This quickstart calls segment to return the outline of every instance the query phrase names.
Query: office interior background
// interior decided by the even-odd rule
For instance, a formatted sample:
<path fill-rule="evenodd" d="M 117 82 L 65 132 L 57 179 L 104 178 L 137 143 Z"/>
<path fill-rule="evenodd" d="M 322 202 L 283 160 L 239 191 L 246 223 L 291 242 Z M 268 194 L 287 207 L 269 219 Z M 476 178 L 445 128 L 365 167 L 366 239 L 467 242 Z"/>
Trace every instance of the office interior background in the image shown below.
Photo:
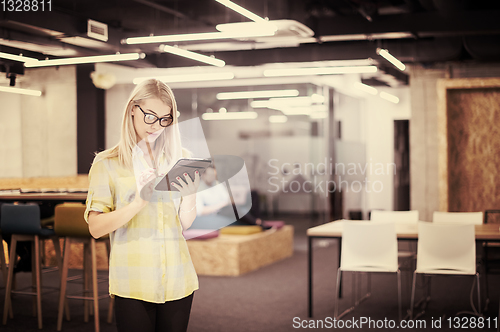
<path fill-rule="evenodd" d="M 242 0 L 237 3 L 278 29 L 270 35 L 251 34 L 253 27 L 243 24 L 264 22 L 250 19 L 214 0 L 142 0 L 112 1 L 81 0 L 61 1 L 45 1 L 45 10 L 10 10 L 6 0 L 0 18 L 0 52 L 40 60 L 132 53 L 140 55 L 134 60 L 51 66 L 24 66 L 23 61 L 0 56 L 0 87 L 11 87 L 41 91 L 41 97 L 1 92 L 0 121 L 0 177 L 6 179 L 21 178 L 86 176 L 95 152 L 114 146 L 118 141 L 124 103 L 138 80 L 148 77 L 163 79 L 173 90 L 178 104 L 179 122 L 199 117 L 211 154 L 235 154 L 245 160 L 252 189 L 258 191 L 260 210 L 266 219 L 278 219 L 299 215 L 303 223 L 295 231 L 336 219 L 368 219 L 372 210 L 419 210 L 421 220 L 431 220 L 433 212 L 447 207 L 450 211 L 478 211 L 498 207 L 497 185 L 499 100 L 500 54 L 499 3 L 444 0 L 251 0 Z M 237 34 L 212 40 L 163 38 L 153 42 L 147 38 L 215 32 Z M 288 97 L 232 97 L 223 93 L 286 90 Z M 224 61 L 211 65 L 174 54 L 178 48 Z M 315 183 L 346 180 L 346 191 L 329 193 L 325 184 L 315 188 Z M 404 63 L 404 69 L 388 60 L 387 53 Z M 445 154 L 449 162 L 443 170 L 439 163 Z M 345 172 L 336 172 L 335 164 L 344 164 Z M 145 41 L 134 41 L 134 37 L 145 37 Z M 486 152 L 477 146 L 487 146 Z"/>

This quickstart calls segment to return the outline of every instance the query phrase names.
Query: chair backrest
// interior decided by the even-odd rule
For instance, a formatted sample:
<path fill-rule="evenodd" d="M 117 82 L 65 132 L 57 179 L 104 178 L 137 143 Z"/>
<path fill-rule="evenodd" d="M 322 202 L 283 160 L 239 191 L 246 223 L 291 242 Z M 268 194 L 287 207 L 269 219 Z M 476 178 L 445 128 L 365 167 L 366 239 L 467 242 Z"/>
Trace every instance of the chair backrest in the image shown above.
<path fill-rule="evenodd" d="M 459 223 L 466 224 L 481 225 L 483 222 L 483 212 L 443 212 L 435 211 L 433 214 L 433 222 L 442 223 L 440 222 L 453 223 Z"/>
<path fill-rule="evenodd" d="M 342 241 L 341 269 L 348 271 L 379 271 L 394 272 L 398 270 L 398 257 L 397 238 L 394 223 L 374 223 L 367 221 L 347 221 L 343 222 Z"/>
<path fill-rule="evenodd" d="M 387 211 L 375 210 L 371 212 L 371 216 L 370 220 L 374 222 L 397 222 L 414 223 L 416 224 L 419 220 L 419 210 L 403 211 Z"/>
<path fill-rule="evenodd" d="M 40 217 L 40 207 L 36 204 L 14 204 L 6 203 L 1 206 L 1 215 L 0 219 L 1 221 L 0 226 L 2 230 L 2 233 L 11 234 L 23 234 L 34 235 L 39 234 L 41 230 Z"/>
<path fill-rule="evenodd" d="M 484 215 L 484 222 L 485 224 L 489 223 L 493 223 L 500 224 L 500 210 L 485 210 Z"/>
<path fill-rule="evenodd" d="M 468 274 L 472 275 L 476 273 L 475 232 L 474 224 L 419 222 L 418 227 L 417 272 L 422 273 L 451 274 Z"/>
<path fill-rule="evenodd" d="M 55 207 L 54 224 L 54 229 L 56 234 L 60 236 L 83 237 L 89 237 L 91 236 L 88 225 L 84 218 L 84 213 L 86 209 L 85 205 L 81 203 L 64 203 L 58 205 Z"/>

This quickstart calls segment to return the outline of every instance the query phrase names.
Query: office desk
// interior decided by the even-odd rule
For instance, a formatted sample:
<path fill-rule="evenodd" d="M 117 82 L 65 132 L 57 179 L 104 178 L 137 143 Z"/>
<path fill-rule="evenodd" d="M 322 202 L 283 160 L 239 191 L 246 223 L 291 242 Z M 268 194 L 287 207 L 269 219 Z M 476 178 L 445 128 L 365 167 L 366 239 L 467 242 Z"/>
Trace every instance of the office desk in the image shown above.
<path fill-rule="evenodd" d="M 342 226 L 344 222 L 348 222 L 350 221 L 339 220 L 307 229 L 308 243 L 308 316 L 312 318 L 312 260 L 313 256 L 312 249 L 312 243 L 314 239 L 323 238 L 334 238 L 338 239 L 338 256 L 339 268 L 340 264 L 342 239 Z M 500 224 L 483 224 L 475 226 L 475 233 L 476 241 L 481 242 L 500 242 Z M 398 240 L 418 240 L 418 228 L 416 224 L 403 223 L 395 223 Z M 339 294 L 341 297 L 341 292 L 342 288 L 340 287 Z"/>

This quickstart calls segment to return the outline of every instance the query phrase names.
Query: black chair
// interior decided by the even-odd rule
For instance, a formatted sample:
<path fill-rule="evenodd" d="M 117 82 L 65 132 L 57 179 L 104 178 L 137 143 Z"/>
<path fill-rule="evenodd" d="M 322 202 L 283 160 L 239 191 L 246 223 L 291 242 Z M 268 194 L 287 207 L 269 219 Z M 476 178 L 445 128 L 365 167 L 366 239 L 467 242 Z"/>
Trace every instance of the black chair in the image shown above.
<path fill-rule="evenodd" d="M 11 242 L 8 273 L 5 296 L 3 321 L 3 325 L 6 325 L 8 316 L 13 317 L 12 311 L 11 294 L 15 293 L 36 296 L 36 304 L 33 309 L 38 318 L 38 328 L 43 329 L 42 318 L 41 295 L 41 258 L 40 241 L 45 238 L 52 239 L 54 246 L 59 267 L 59 271 L 61 271 L 62 261 L 59 241 L 53 229 L 41 228 L 40 207 L 36 204 L 3 204 L 1 208 L 1 222 L 0 226 L 3 234 L 11 234 Z M 29 292 L 20 290 L 12 290 L 15 264 L 16 258 L 16 246 L 19 241 L 28 241 L 32 242 L 32 274 L 34 274 L 33 283 L 31 287 L 33 291 Z"/>

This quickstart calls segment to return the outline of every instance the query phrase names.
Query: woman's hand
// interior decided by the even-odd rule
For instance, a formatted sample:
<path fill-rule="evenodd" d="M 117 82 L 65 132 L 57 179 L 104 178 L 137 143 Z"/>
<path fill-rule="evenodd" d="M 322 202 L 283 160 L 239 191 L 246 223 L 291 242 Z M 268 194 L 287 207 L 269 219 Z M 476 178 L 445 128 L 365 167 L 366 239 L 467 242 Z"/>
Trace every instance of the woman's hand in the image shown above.
<path fill-rule="evenodd" d="M 150 168 L 142 172 L 139 176 L 137 180 L 137 189 L 135 197 L 134 202 L 138 203 L 143 208 L 151 198 L 153 193 L 156 176 L 154 169 Z"/>
<path fill-rule="evenodd" d="M 195 195 L 198 189 L 200 181 L 200 176 L 198 171 L 195 171 L 195 177 L 194 181 L 190 179 L 192 178 L 186 173 L 184 173 L 184 180 L 179 177 L 175 178 L 181 184 L 179 185 L 173 182 L 170 184 L 174 187 L 179 191 L 182 197 L 186 198 L 191 197 L 195 197 Z"/>

